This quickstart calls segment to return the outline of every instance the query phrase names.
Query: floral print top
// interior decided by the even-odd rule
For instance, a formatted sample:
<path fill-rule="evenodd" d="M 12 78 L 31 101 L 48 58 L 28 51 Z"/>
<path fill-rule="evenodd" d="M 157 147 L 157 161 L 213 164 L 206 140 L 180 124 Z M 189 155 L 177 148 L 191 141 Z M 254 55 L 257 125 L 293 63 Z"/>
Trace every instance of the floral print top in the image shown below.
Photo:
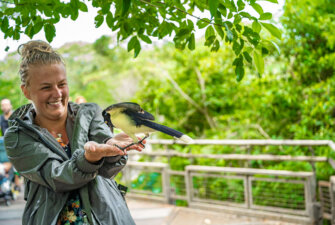
<path fill-rule="evenodd" d="M 85 213 L 81 206 L 81 203 L 80 196 L 77 189 L 73 191 L 71 191 L 68 199 L 58 218 L 57 223 L 57 225 L 83 225 L 88 224 L 87 218 Z M 71 153 L 70 144 L 66 145 L 63 141 L 60 134 L 59 133 L 57 140 L 69 157 L 71 157 Z"/>

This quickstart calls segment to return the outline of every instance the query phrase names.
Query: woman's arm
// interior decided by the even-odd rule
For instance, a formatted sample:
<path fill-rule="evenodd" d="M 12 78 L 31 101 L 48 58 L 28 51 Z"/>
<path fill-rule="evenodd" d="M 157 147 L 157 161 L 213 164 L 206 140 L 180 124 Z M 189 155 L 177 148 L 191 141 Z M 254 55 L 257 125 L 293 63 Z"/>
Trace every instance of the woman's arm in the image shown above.
<path fill-rule="evenodd" d="M 63 192 L 79 188 L 95 178 L 98 173 L 98 169 L 101 167 L 103 162 L 97 164 L 93 164 L 87 161 L 84 155 L 85 151 L 82 149 L 75 152 L 69 160 L 65 160 L 59 155 L 53 152 L 42 143 L 34 139 L 26 133 L 18 131 L 15 127 L 12 127 L 7 130 L 5 137 L 5 145 L 9 159 L 20 174 L 31 181 L 47 187 L 56 192 Z"/>

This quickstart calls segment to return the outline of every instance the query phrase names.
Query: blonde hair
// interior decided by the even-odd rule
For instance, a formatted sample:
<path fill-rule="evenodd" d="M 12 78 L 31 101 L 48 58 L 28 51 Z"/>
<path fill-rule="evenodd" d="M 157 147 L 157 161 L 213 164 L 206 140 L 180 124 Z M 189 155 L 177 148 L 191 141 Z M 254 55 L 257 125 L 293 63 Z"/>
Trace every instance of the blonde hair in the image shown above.
<path fill-rule="evenodd" d="M 24 44 L 21 44 L 18 48 L 18 53 L 21 55 L 22 59 L 20 66 L 19 72 L 21 80 L 21 84 L 27 86 L 29 85 L 29 70 L 30 66 L 42 65 L 46 65 L 60 63 L 65 64 L 60 54 L 53 50 L 51 46 L 47 43 L 43 41 L 37 40 L 33 41 L 30 41 Z"/>

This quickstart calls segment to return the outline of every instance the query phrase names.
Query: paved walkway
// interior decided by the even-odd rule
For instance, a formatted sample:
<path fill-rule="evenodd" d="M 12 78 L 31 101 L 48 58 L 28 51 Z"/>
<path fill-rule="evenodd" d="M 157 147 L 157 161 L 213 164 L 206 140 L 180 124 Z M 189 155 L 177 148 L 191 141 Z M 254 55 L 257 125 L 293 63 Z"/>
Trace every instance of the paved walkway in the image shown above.
<path fill-rule="evenodd" d="M 159 203 L 151 201 L 144 201 L 132 199 L 128 199 L 127 202 L 133 217 L 137 225 L 293 225 L 295 224 L 277 221 L 261 219 L 252 217 L 232 215 L 219 212 L 213 212 L 206 210 L 193 209 L 182 207 L 178 207 L 171 205 Z M 13 201 L 11 206 L 5 206 L 4 202 L 0 202 L 0 225 L 21 225 L 21 217 L 24 206 L 24 201 L 21 194 L 16 201 Z"/>

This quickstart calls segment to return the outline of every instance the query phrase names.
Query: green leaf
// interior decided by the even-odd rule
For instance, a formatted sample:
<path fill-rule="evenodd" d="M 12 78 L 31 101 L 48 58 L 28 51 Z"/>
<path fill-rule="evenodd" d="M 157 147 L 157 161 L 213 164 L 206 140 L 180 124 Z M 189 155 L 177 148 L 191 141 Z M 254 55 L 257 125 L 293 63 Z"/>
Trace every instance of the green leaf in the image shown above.
<path fill-rule="evenodd" d="M 78 18 L 79 14 L 78 8 L 76 6 L 77 4 L 76 3 L 72 3 L 71 6 L 71 14 L 70 18 L 74 21 Z M 74 2 L 76 1 L 72 1 L 70 2 Z"/>
<path fill-rule="evenodd" d="M 12 37 L 14 32 L 14 31 L 13 27 L 9 27 L 6 32 L 4 38 L 6 39 L 8 37 Z"/>
<path fill-rule="evenodd" d="M 220 46 L 220 44 L 218 40 L 216 39 L 212 46 L 211 51 L 214 52 L 212 51 L 217 52 L 219 50 Z"/>
<path fill-rule="evenodd" d="M 171 34 L 171 33 L 173 30 L 173 24 L 171 23 L 169 23 L 165 21 L 163 21 L 159 27 L 158 29 L 159 39 L 163 38 L 164 37 L 169 34 L 170 36 Z"/>
<path fill-rule="evenodd" d="M 104 20 L 104 17 L 101 15 L 97 15 L 95 18 L 95 27 L 97 28 L 101 26 Z"/>
<path fill-rule="evenodd" d="M 88 12 L 88 9 L 86 4 L 82 2 L 77 2 L 79 3 L 78 7 L 80 11 L 84 12 Z"/>
<path fill-rule="evenodd" d="M 232 33 L 227 24 L 228 23 L 224 23 L 225 29 L 226 27 L 227 35 L 228 36 L 226 36 L 229 41 L 229 42 L 233 41 L 234 37 L 233 33 Z"/>
<path fill-rule="evenodd" d="M 150 38 L 147 36 L 142 34 L 138 36 L 145 42 L 149 44 L 153 43 L 152 42 Z"/>
<path fill-rule="evenodd" d="M 137 37 L 138 36 L 133 36 L 128 43 L 128 44 L 127 48 L 128 52 L 132 50 L 133 48 L 134 50 L 134 57 L 136 58 L 138 55 L 141 49 L 141 46 L 139 41 Z"/>
<path fill-rule="evenodd" d="M 141 47 L 140 42 L 138 42 L 135 44 L 134 53 L 134 57 L 136 58 L 140 52 L 141 51 Z"/>
<path fill-rule="evenodd" d="M 200 20 L 198 20 L 196 24 L 197 24 L 198 28 L 201 29 L 209 25 L 210 24 L 210 20 L 206 18 Z"/>
<path fill-rule="evenodd" d="M 65 7 L 64 5 L 62 12 L 61 10 L 61 15 L 65 18 L 67 18 L 70 14 L 71 16 L 72 11 L 71 7 L 67 5 Z"/>
<path fill-rule="evenodd" d="M 253 31 L 259 33 L 260 33 L 262 27 L 261 26 L 258 22 L 259 21 L 253 21 L 252 26 Z"/>
<path fill-rule="evenodd" d="M 250 55 L 247 51 L 244 51 L 243 54 L 244 58 L 248 61 L 246 62 L 252 63 L 252 59 Z"/>
<path fill-rule="evenodd" d="M 256 12 L 260 15 L 264 13 L 262 8 L 259 4 L 255 3 L 251 3 L 253 4 L 250 4 Z"/>
<path fill-rule="evenodd" d="M 44 23 L 43 22 L 39 22 L 35 24 L 33 28 L 33 33 L 35 34 L 39 33 L 42 28 Z"/>
<path fill-rule="evenodd" d="M 224 39 L 224 35 L 225 37 L 224 32 L 221 26 L 214 25 L 214 27 L 215 29 L 222 39 Z"/>
<path fill-rule="evenodd" d="M 32 24 L 29 24 L 26 28 L 24 33 L 31 39 L 33 38 L 34 34 L 34 28 Z"/>
<path fill-rule="evenodd" d="M 45 16 L 48 17 L 52 17 L 53 13 L 51 9 L 49 7 L 45 7 L 43 13 L 44 11 Z"/>
<path fill-rule="evenodd" d="M 45 25 L 44 23 L 44 28 L 45 36 L 47 40 L 49 43 L 52 42 L 52 41 L 56 34 L 56 30 L 53 24 L 46 23 Z"/>
<path fill-rule="evenodd" d="M 237 12 L 237 8 L 235 4 L 234 0 L 225 0 L 224 2 L 226 7 L 230 10 L 229 11 L 233 12 Z"/>
<path fill-rule="evenodd" d="M 272 19 L 272 14 L 268 12 L 261 14 L 259 18 L 259 20 L 268 20 Z"/>
<path fill-rule="evenodd" d="M 224 5 L 220 3 L 218 7 L 219 12 L 225 17 L 227 16 L 227 9 Z"/>
<path fill-rule="evenodd" d="M 106 22 L 109 28 L 112 28 L 114 25 L 114 18 L 112 13 L 110 12 L 108 12 L 106 18 Z"/>
<path fill-rule="evenodd" d="M 211 16 L 211 18 L 215 17 L 218 7 L 219 3 L 219 0 L 208 0 L 209 8 Z"/>
<path fill-rule="evenodd" d="M 20 31 L 16 29 L 15 29 L 13 37 L 14 40 L 19 40 L 20 38 Z"/>
<path fill-rule="evenodd" d="M 237 41 L 236 39 L 233 43 L 233 50 L 235 53 L 235 55 L 239 55 L 240 51 L 241 51 L 242 47 Z"/>
<path fill-rule="evenodd" d="M 264 41 L 262 41 L 262 46 L 266 47 L 266 48 L 271 50 L 275 50 L 279 53 L 277 54 L 280 54 L 280 49 L 279 47 L 275 42 L 266 40 Z"/>
<path fill-rule="evenodd" d="M 104 15 L 108 13 L 109 11 L 110 13 L 110 9 L 111 3 L 108 1 L 104 1 L 101 8 L 102 14 L 104 14 Z"/>
<path fill-rule="evenodd" d="M 205 33 L 205 39 L 209 39 L 210 37 L 215 36 L 215 32 L 212 26 L 208 26 Z"/>
<path fill-rule="evenodd" d="M 9 26 L 9 22 L 8 17 L 4 17 L 3 21 L 2 19 L 1 27 L 1 31 L 4 33 L 6 33 L 6 31 L 7 31 Z"/>
<path fill-rule="evenodd" d="M 8 52 L 10 48 L 9 46 L 6 46 L 5 51 Z"/>
<path fill-rule="evenodd" d="M 246 12 L 240 12 L 239 14 L 243 17 L 250 19 L 253 17 L 248 13 Z"/>
<path fill-rule="evenodd" d="M 272 3 L 277 3 L 278 5 L 278 1 L 276 0 L 264 0 Z"/>
<path fill-rule="evenodd" d="M 216 37 L 214 36 L 212 36 L 207 39 L 206 40 L 204 44 L 206 46 L 211 46 L 214 42 L 216 39 Z"/>
<path fill-rule="evenodd" d="M 278 28 L 271 24 L 267 23 L 265 23 L 261 22 L 261 25 L 267 29 L 273 36 L 279 39 L 281 39 L 281 32 Z"/>
<path fill-rule="evenodd" d="M 233 17 L 233 13 L 230 11 L 227 17 L 227 19 L 231 19 Z"/>
<path fill-rule="evenodd" d="M 260 75 L 262 75 L 264 72 L 264 60 L 261 54 L 262 53 L 259 53 L 255 50 L 253 54 L 253 60 L 255 64 L 257 70 Z"/>
<path fill-rule="evenodd" d="M 132 0 L 122 0 L 122 4 L 123 2 L 122 7 L 122 14 L 120 15 L 125 16 L 126 15 L 130 7 L 131 1 Z"/>
<path fill-rule="evenodd" d="M 245 72 L 244 68 L 243 63 L 239 63 L 236 67 L 235 69 L 236 79 L 238 82 L 242 80 L 244 76 Z"/>
<path fill-rule="evenodd" d="M 242 0 L 238 0 L 237 2 L 238 10 L 239 11 L 243 10 L 245 8 L 245 4 Z"/>
<path fill-rule="evenodd" d="M 191 30 L 184 28 L 179 30 L 178 30 L 176 34 L 175 38 L 179 39 L 183 39 L 187 37 L 188 37 L 191 32 Z"/>
<path fill-rule="evenodd" d="M 28 25 L 30 21 L 30 18 L 26 16 L 22 16 L 22 26 L 24 27 Z"/>
<path fill-rule="evenodd" d="M 235 67 L 236 80 L 239 81 L 241 81 L 243 79 L 245 72 L 243 62 L 243 57 L 241 54 L 239 57 L 234 60 L 233 64 Z"/>
<path fill-rule="evenodd" d="M 188 40 L 188 47 L 190 50 L 194 50 L 195 48 L 195 36 L 193 32 Z"/>
<path fill-rule="evenodd" d="M 242 19 L 240 15 L 239 14 L 235 14 L 234 16 L 234 20 L 233 23 L 237 25 L 238 24 L 242 21 Z"/>
<path fill-rule="evenodd" d="M 280 47 L 273 41 L 269 41 L 275 48 L 277 51 L 279 55 L 281 51 L 280 52 Z"/>

